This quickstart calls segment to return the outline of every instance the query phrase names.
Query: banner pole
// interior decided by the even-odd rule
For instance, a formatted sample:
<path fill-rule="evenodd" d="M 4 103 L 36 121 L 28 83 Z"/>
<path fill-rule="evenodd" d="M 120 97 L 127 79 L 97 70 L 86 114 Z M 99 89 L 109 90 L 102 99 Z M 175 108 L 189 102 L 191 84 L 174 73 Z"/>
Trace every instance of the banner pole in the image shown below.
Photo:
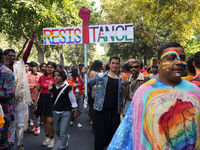
<path fill-rule="evenodd" d="M 84 100 L 86 103 L 87 105 L 88 100 L 87 102 L 88 98 L 87 87 L 87 71 L 85 74 L 85 98 L 84 99 L 86 100 Z M 85 67 L 87 67 L 87 45 L 85 42 L 84 47 L 85 53 L 84 51 L 85 55 Z"/>

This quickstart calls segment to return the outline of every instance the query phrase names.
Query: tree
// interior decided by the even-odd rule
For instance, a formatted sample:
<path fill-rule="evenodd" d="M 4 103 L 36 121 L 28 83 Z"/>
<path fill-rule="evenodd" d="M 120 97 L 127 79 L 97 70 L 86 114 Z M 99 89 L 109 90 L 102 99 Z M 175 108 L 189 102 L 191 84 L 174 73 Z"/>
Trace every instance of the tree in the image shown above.
<path fill-rule="evenodd" d="M 118 56 L 122 58 L 122 60 L 126 60 L 123 62 L 125 62 L 130 58 L 137 58 L 141 60 L 145 59 L 144 60 L 144 64 L 147 64 L 147 58 L 148 60 L 151 59 L 153 57 L 157 57 L 156 54 L 156 50 L 155 46 L 151 45 L 152 44 L 147 44 L 147 42 L 145 40 L 145 36 L 141 36 L 140 31 L 136 30 L 135 33 L 134 38 L 134 42 L 116 43 L 111 43 L 109 44 L 109 48 L 107 54 L 109 56 L 114 56 L 114 55 Z"/>
<path fill-rule="evenodd" d="M 190 58 L 194 58 L 194 55 L 195 53 L 200 51 L 200 42 L 199 44 L 200 38 L 200 32 L 196 33 L 193 37 L 192 35 L 191 39 L 186 42 L 185 51 L 187 58 L 187 59 Z"/>
<path fill-rule="evenodd" d="M 108 23 L 134 23 L 135 28 L 141 31 L 141 36 L 145 36 L 147 44 L 152 44 L 158 49 L 160 45 L 167 42 L 174 41 L 184 44 L 186 40 L 190 38 L 190 36 L 199 31 L 200 27 L 199 28 L 200 20 L 200 5 L 199 0 L 175 0 L 177 1 L 171 0 L 114 0 L 102 0 L 102 8 L 105 13 Z"/>
<path fill-rule="evenodd" d="M 35 28 L 37 35 L 36 42 L 33 44 L 36 46 L 38 59 L 39 63 L 44 61 L 44 54 L 46 57 L 50 57 L 49 53 L 56 51 L 59 54 L 63 54 L 59 52 L 65 50 L 70 46 L 44 46 L 43 43 L 43 35 L 42 37 L 43 28 L 52 27 L 60 27 L 77 26 L 81 26 L 82 21 L 78 16 L 79 9 L 83 6 L 89 7 L 94 15 L 90 23 L 95 23 L 96 21 L 100 21 L 101 17 L 99 12 L 97 12 L 94 6 L 95 2 L 90 3 L 85 0 L 73 0 L 75 1 L 67 0 L 17 0 L 19 1 L 13 0 L 0 0 L 0 8 L 1 8 L 0 12 L 1 16 L 0 21 L 0 32 L 3 32 L 7 34 L 10 41 L 22 41 L 21 36 L 26 40 L 22 42 L 25 42 L 29 39 L 30 31 Z M 57 54 L 54 55 L 57 57 Z"/>
<path fill-rule="evenodd" d="M 39 60 L 43 60 L 41 55 L 39 54 L 43 53 L 42 48 L 40 44 L 41 43 L 41 39 L 40 37 L 42 32 L 42 28 L 46 25 L 51 25 L 53 26 L 60 23 L 55 17 L 54 13 L 49 10 L 52 9 L 52 8 L 55 1 L 53 0 L 44 1 L 38 0 L 17 0 L 19 1 L 13 0 L 8 0 L 0 3 L 1 10 L 0 15 L 1 13 L 0 26 L 0 31 L 3 32 L 7 33 L 9 35 L 9 39 L 18 41 L 22 39 L 20 38 L 22 37 L 27 40 L 29 39 L 30 31 L 33 29 L 35 29 L 37 33 L 37 38 L 35 43 L 34 43 L 37 49 L 38 53 Z"/>

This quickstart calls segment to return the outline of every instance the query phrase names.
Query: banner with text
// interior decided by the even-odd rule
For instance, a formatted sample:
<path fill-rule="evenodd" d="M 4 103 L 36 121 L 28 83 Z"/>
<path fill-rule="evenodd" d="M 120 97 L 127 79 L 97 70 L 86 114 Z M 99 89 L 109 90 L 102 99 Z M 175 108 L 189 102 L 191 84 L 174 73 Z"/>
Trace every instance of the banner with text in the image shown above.
<path fill-rule="evenodd" d="M 133 23 L 128 23 L 130 24 L 121 24 L 105 25 L 101 25 L 89 26 L 89 43 L 105 43 L 124 42 L 132 42 L 134 37 Z M 81 27 L 63 27 L 59 28 L 43 28 L 44 45 L 49 45 L 68 44 L 82 44 L 83 42 L 83 38 L 82 32 L 83 34 L 83 28 Z"/>

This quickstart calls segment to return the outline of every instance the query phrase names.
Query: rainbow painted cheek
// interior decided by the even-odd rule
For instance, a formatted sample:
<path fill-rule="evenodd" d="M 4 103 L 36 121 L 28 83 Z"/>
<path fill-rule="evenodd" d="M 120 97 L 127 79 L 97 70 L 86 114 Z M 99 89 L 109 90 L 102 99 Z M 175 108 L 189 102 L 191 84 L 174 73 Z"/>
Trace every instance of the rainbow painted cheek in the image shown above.
<path fill-rule="evenodd" d="M 161 64 L 166 65 L 170 64 L 168 63 L 170 62 L 164 62 Z"/>
<path fill-rule="evenodd" d="M 171 66 L 169 66 L 169 62 L 163 62 L 163 67 L 161 68 L 166 69 L 167 72 L 170 70 L 168 69 L 173 67 Z"/>
<path fill-rule="evenodd" d="M 164 62 L 162 63 L 163 67 L 161 68 L 166 69 L 167 72 L 170 70 L 168 69 L 173 67 L 171 66 L 169 66 L 169 62 Z"/>
<path fill-rule="evenodd" d="M 187 65 L 186 61 L 181 61 L 182 63 L 182 65 L 186 66 Z"/>

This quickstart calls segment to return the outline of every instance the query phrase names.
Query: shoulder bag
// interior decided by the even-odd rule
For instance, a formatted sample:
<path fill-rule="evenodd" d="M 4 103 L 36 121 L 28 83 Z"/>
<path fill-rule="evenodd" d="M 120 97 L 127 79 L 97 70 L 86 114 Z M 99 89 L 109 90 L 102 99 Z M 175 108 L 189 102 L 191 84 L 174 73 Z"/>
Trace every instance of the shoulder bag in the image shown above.
<path fill-rule="evenodd" d="M 54 105 L 55 105 L 63 91 L 67 88 L 69 84 L 66 84 L 63 88 L 59 93 L 54 103 Z"/>

